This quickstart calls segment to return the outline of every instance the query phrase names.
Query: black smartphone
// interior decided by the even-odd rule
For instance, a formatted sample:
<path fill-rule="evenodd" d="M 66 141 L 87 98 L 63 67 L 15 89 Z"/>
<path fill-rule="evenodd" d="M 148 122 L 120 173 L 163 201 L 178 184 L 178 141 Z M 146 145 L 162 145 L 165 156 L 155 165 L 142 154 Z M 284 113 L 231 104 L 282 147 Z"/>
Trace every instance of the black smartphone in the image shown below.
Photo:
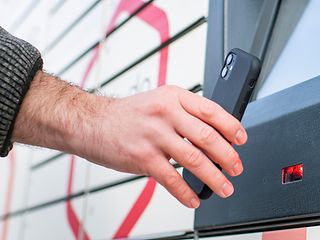
<path fill-rule="evenodd" d="M 225 60 L 217 82 L 210 99 L 223 107 L 228 112 L 240 121 L 250 100 L 254 88 L 260 72 L 261 66 L 260 60 L 256 57 L 240 49 L 236 48 L 229 52 Z M 211 189 L 195 176 L 187 169 L 183 169 L 183 177 L 188 184 L 198 196 L 201 199 L 206 199 L 210 197 L 212 193 Z M 222 168 L 216 164 L 215 164 L 220 169 Z"/>

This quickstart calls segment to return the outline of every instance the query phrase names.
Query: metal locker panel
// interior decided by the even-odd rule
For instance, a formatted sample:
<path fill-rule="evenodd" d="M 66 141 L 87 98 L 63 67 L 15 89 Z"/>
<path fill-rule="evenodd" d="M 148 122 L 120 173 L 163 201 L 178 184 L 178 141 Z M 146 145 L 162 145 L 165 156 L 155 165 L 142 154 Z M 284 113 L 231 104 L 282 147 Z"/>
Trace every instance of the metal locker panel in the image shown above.
<path fill-rule="evenodd" d="M 83 207 L 84 207 L 82 198 L 76 198 L 78 199 L 72 200 L 72 204 L 74 212 L 78 218 L 76 221 L 73 217 L 72 213 L 70 213 L 65 202 L 60 203 L 47 206 L 34 210 L 28 212 L 26 216 L 24 234 L 24 239 L 44 239 L 48 240 L 67 239 L 81 239 L 79 235 L 85 236 L 85 230 L 82 230 L 82 226 L 81 224 L 83 211 Z"/>
<path fill-rule="evenodd" d="M 60 156 L 60 152 L 59 151 L 45 148 L 35 147 L 30 147 L 32 146 L 28 147 L 32 153 L 30 157 L 31 161 L 30 169 L 31 168 L 38 167 L 39 164 L 45 161 L 49 161 L 47 160 L 59 154 Z"/>
<path fill-rule="evenodd" d="M 70 155 L 64 155 L 40 168 L 31 170 L 30 175 L 30 182 L 28 198 L 28 207 L 32 207 L 62 198 L 74 193 L 84 190 L 86 187 L 87 164 L 88 164 L 86 160 L 76 157 L 72 159 Z M 73 159 L 74 165 L 72 166 L 70 165 Z M 70 183 L 70 191 L 68 187 Z"/>
<path fill-rule="evenodd" d="M 164 236 L 168 237 L 178 232 L 191 232 L 193 229 L 194 211 L 193 209 L 189 209 L 184 206 L 168 193 L 166 189 L 157 183 L 154 194 L 150 203 L 133 229 L 130 235 L 133 238 L 139 238 L 139 236 L 152 236 L 156 239 L 156 236 Z M 182 170 L 181 168 L 178 170 L 181 175 Z"/>
<path fill-rule="evenodd" d="M 23 239 L 24 229 L 25 217 L 23 216 L 15 216 L 17 217 L 12 217 L 12 218 L 0 221 L 0 236 L 2 240 L 19 240 Z"/>
<path fill-rule="evenodd" d="M 15 146 L 10 153 L 8 157 L 1 159 L 0 168 L 1 179 L 0 194 L 0 215 L 1 217 L 18 209 L 24 208 L 26 205 L 26 201 L 28 188 L 28 184 L 30 159 L 30 151 L 27 149 Z"/>
<path fill-rule="evenodd" d="M 101 69 L 98 62 L 98 51 L 94 50 L 89 53 L 85 56 L 78 62 L 70 68 L 65 73 L 61 75 L 62 79 L 73 82 L 74 83 L 82 88 L 86 90 L 91 90 L 97 87 L 98 83 L 98 75 L 101 70 Z"/>
<path fill-rule="evenodd" d="M 62 197 L 66 195 L 68 178 L 67 179 L 68 169 L 68 164 L 69 160 L 67 155 L 60 157 L 48 164 L 40 168 L 36 169 L 31 169 L 30 172 L 29 188 L 28 197 L 28 207 L 34 206 L 40 204 Z"/>
<path fill-rule="evenodd" d="M 146 54 L 148 54 L 155 49 L 162 43 L 174 36 L 207 14 L 207 1 L 186 1 L 180 0 L 170 1 L 160 0 L 154 2 L 148 6 L 137 15 L 132 18 L 128 23 L 108 37 L 106 41 L 104 41 L 101 49 L 100 64 L 101 71 L 99 75 L 100 83 L 115 76 L 129 66 L 137 61 L 141 61 Z M 114 15 L 121 19 L 122 14 L 127 14 L 125 6 L 118 15 L 117 11 Z M 184 7 L 176 7 L 182 5 Z"/>
<path fill-rule="evenodd" d="M 145 185 L 148 180 L 146 179 L 142 179 L 140 180 L 131 182 L 118 186 L 114 187 L 90 194 L 87 199 L 87 209 L 85 226 L 91 239 L 109 239 L 116 234 L 117 231 L 129 212 L 139 195 L 143 190 Z M 150 188 L 154 188 L 151 185 Z"/>
<path fill-rule="evenodd" d="M 7 195 L 10 175 L 10 168 L 12 168 L 12 166 L 8 157 L 6 158 L 1 159 L 0 164 L 0 179 L 1 183 L 0 192 L 0 196 L 3 196 L 3 197 L 0 198 L 0 211 L 1 215 L 3 215 L 5 211 L 6 205 L 6 200 L 4 196 Z"/>
<path fill-rule="evenodd" d="M 94 8 L 83 18 L 79 21 L 75 23 L 74 27 L 67 33 L 64 34 L 62 39 L 55 45 L 51 47 L 48 45 L 43 48 L 46 49 L 43 56 L 45 64 L 45 68 L 50 72 L 60 75 L 62 70 L 76 58 L 95 43 L 100 40 L 103 35 L 102 30 L 105 24 L 111 17 L 110 13 L 106 14 L 103 12 L 102 3 L 101 3 Z M 63 18 L 59 18 L 60 21 L 54 22 L 56 21 L 51 22 L 50 26 L 63 24 L 65 27 L 69 25 L 60 22 L 64 19 Z M 49 44 L 50 38 L 48 41 L 47 45 Z M 47 49 L 50 47 L 50 50 Z M 72 11 L 71 9 L 68 10 Z"/>
<path fill-rule="evenodd" d="M 88 209 L 86 227 L 92 239 L 109 239 L 113 237 L 124 237 L 128 236 L 134 238 L 140 238 L 145 235 L 170 234 L 170 232 L 177 231 L 189 231 L 192 229 L 193 217 L 193 210 L 187 208 L 183 206 L 167 192 L 164 188 L 157 184 L 152 180 L 144 178 L 107 189 L 99 192 L 93 193 L 88 196 Z M 102 224 L 96 224 L 97 221 Z"/>
<path fill-rule="evenodd" d="M 166 84 L 171 84 L 176 85 L 183 88 L 188 89 L 192 87 L 197 84 L 203 84 L 204 70 L 206 37 L 207 25 L 208 24 L 204 23 L 171 45 L 169 49 L 168 68 Z"/>
<path fill-rule="evenodd" d="M 50 3 L 46 1 L 33 1 L 27 9 L 21 19 L 17 20 L 17 25 L 11 29 L 9 28 L 10 33 L 29 42 L 41 50 L 46 42 L 45 36 L 48 30 L 47 27 L 49 9 Z M 17 8 L 18 4 L 14 7 Z"/>
<path fill-rule="evenodd" d="M 96 164 L 90 163 L 89 164 L 89 176 L 88 189 L 92 189 L 101 187 L 106 185 L 115 184 L 119 182 L 125 181 L 126 179 L 130 179 L 136 176 L 135 175 L 116 171 Z"/>
<path fill-rule="evenodd" d="M 10 153 L 8 159 L 8 163 L 9 165 L 7 169 L 9 175 L 6 182 L 4 182 L 9 190 L 11 191 L 7 191 L 4 195 L 1 195 L 9 205 L 7 205 L 7 212 L 11 212 L 26 207 L 27 203 L 27 196 L 29 188 L 29 174 L 30 174 L 29 170 L 31 162 L 32 154 L 32 150 L 21 145 L 16 144 L 12 151 Z"/>
<path fill-rule="evenodd" d="M 76 1 L 78 0 L 61 1 L 57 0 L 50 5 L 49 12 L 49 19 L 47 25 L 47 27 L 51 30 L 47 32 L 46 39 L 46 44 L 43 49 L 39 49 L 45 54 L 49 51 L 53 50 L 54 46 L 55 46 L 69 34 L 69 30 L 76 24 L 80 25 L 82 21 L 90 11 L 90 10 L 95 8 L 99 8 L 101 4 L 98 4 L 96 0 Z"/>
<path fill-rule="evenodd" d="M 21 23 L 21 19 L 25 17 L 26 13 L 27 15 L 30 8 L 32 9 L 36 4 L 36 0 L 15 0 L 13 1 L 3 1 L 1 4 L 1 13 L 0 18 L 1 26 L 9 31 L 13 31 L 17 29 Z M 15 7 L 19 5 L 19 8 Z M 12 9 L 16 9 L 13 12 Z"/>
<path fill-rule="evenodd" d="M 109 83 L 99 91 L 108 96 L 120 97 L 124 97 L 132 95 L 136 93 L 156 88 L 158 84 L 158 77 L 160 69 L 159 68 L 159 64 L 160 58 L 159 53 L 157 53 L 140 64 L 131 69 L 127 72 L 121 76 Z"/>
<path fill-rule="evenodd" d="M 127 72 L 112 81 L 100 90 L 105 94 L 113 96 L 113 95 L 121 97 L 127 96 L 139 92 L 156 88 L 159 82 L 159 65 L 166 65 L 166 73 L 164 79 L 164 84 L 173 84 L 187 89 L 195 85 L 203 82 L 203 73 L 204 67 L 203 67 L 205 51 L 205 40 L 206 24 L 204 23 L 170 45 L 168 49 L 168 57 L 167 61 L 163 61 L 160 57 L 161 52 L 159 52 L 134 67 Z"/>

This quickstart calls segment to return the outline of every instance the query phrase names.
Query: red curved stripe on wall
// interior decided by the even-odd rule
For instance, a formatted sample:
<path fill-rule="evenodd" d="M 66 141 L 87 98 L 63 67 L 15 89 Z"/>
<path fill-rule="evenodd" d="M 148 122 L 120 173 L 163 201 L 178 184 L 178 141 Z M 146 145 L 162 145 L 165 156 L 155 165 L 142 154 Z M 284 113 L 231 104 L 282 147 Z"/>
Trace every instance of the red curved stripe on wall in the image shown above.
<path fill-rule="evenodd" d="M 124 220 L 121 225 L 118 229 L 114 236 L 114 238 L 121 238 L 128 237 L 128 236 L 133 228 L 148 205 L 153 195 L 156 184 L 155 180 L 153 178 L 149 178 L 146 185 L 131 209 Z"/>
<path fill-rule="evenodd" d="M 71 200 L 66 201 L 66 208 L 67 218 L 73 234 L 76 238 L 77 240 L 79 239 L 88 240 L 90 239 L 88 233 L 82 228 L 82 224 L 78 217 L 77 216 L 75 211 L 72 205 Z M 94 54 L 88 65 L 80 84 L 81 87 L 85 87 L 84 86 L 88 78 L 96 60 L 98 56 L 99 51 L 99 47 L 98 47 L 94 49 Z M 72 193 L 73 183 L 74 174 L 75 162 L 75 156 L 71 155 L 70 159 L 69 176 L 67 190 L 67 194 L 69 197 Z"/>
<path fill-rule="evenodd" d="M 297 228 L 299 229 L 295 229 L 276 231 L 268 232 L 264 232 L 262 236 L 262 240 L 302 240 L 306 240 L 307 238 L 306 228 Z"/>
<path fill-rule="evenodd" d="M 169 24 L 167 16 L 164 11 L 153 4 L 150 4 L 147 8 L 139 13 L 137 17 L 149 25 L 153 28 L 159 33 L 160 41 L 162 43 L 169 39 Z M 114 15 L 111 20 L 110 24 L 107 30 L 107 33 L 111 31 L 115 28 L 117 20 L 122 12 L 127 12 L 131 14 L 140 6 L 145 2 L 141 0 L 122 0 L 117 9 Z M 159 71 L 158 80 L 158 86 L 164 85 L 166 80 L 167 67 L 168 57 L 168 46 L 160 51 Z"/>
<path fill-rule="evenodd" d="M 139 13 L 138 16 L 140 18 L 154 28 L 159 32 L 160 38 L 161 43 L 162 43 L 169 39 L 169 24 L 168 19 L 166 14 L 163 10 L 152 4 L 146 10 Z M 168 47 L 164 47 L 160 52 L 159 68 L 158 79 L 158 86 L 163 86 L 166 82 L 167 71 L 168 57 Z"/>
<path fill-rule="evenodd" d="M 153 195 L 156 184 L 152 178 L 149 178 L 146 185 L 125 219 L 120 226 L 114 237 L 115 238 L 128 236 L 133 228 L 148 205 Z M 147 9 L 139 13 L 137 17 L 144 21 L 159 32 L 161 42 L 163 42 L 169 38 L 169 24 L 166 15 L 162 10 L 151 4 L 150 4 Z M 113 30 L 116 25 L 116 22 L 122 12 L 126 12 L 132 14 L 136 9 L 144 4 L 144 1 L 140 0 L 122 0 L 118 6 L 117 10 L 115 12 L 107 29 L 107 33 Z M 78 240 L 82 235 L 85 240 L 90 240 L 89 236 L 83 228 L 82 230 L 82 225 L 75 212 L 69 199 L 66 204 L 66 208 L 68 221 L 74 235 Z M 167 70 L 168 48 L 165 48 L 160 51 L 160 56 L 158 80 L 158 86 L 165 84 Z M 100 48 L 96 48 L 93 56 L 87 68 L 80 85 L 83 87 L 97 59 Z M 70 196 L 72 192 L 73 179 L 75 163 L 75 157 L 71 155 L 70 163 L 69 178 L 67 192 L 68 196 Z"/>
<path fill-rule="evenodd" d="M 155 179 L 149 178 L 146 185 L 138 198 L 123 221 L 114 235 L 113 239 L 119 238 L 123 238 L 128 237 L 132 230 L 147 207 L 155 191 L 156 184 Z M 141 12 L 137 16 L 138 18 L 145 22 L 159 32 L 161 44 L 169 38 L 169 26 L 168 19 L 164 11 L 152 4 L 150 4 L 147 9 Z M 160 86 L 165 84 L 166 80 L 168 57 L 168 48 L 166 47 L 160 51 L 159 70 L 158 77 L 158 81 L 157 85 Z M 109 30 L 113 28 L 116 20 L 120 13 L 124 11 L 131 13 L 132 8 L 131 4 L 143 3 L 141 0 L 123 0 L 119 6 L 111 22 L 111 26 Z"/>
<path fill-rule="evenodd" d="M 9 175 L 7 189 L 5 200 L 4 209 L 4 215 L 8 214 L 10 213 L 12 200 L 13 195 L 13 191 L 15 176 L 15 168 L 16 164 L 15 153 L 14 149 L 13 149 L 6 160 L 9 161 Z M 9 226 L 9 219 L 5 219 L 3 222 L 3 228 L 1 236 L 1 240 L 7 240 L 8 236 Z"/>
<path fill-rule="evenodd" d="M 88 235 L 84 229 L 82 228 L 82 224 L 76 214 L 71 202 L 71 200 L 66 201 L 66 206 L 67 218 L 73 234 L 76 238 L 78 240 L 88 240 L 90 239 Z M 70 164 L 69 177 L 67 191 L 67 195 L 70 196 L 72 192 L 73 179 L 74 173 L 75 157 L 73 154 L 70 158 Z"/>

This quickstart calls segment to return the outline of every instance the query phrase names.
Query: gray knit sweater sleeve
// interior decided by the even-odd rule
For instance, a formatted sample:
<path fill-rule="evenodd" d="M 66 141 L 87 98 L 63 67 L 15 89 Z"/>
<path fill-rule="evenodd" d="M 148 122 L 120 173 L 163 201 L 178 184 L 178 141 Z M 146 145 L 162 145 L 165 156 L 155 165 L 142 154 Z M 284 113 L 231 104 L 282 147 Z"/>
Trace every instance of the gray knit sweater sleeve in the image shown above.
<path fill-rule="evenodd" d="M 31 82 L 37 71 L 42 69 L 43 62 L 40 54 L 38 50 L 30 44 L 9 34 L 9 33 L 0 27 L 0 156 L 2 157 L 7 156 L 13 145 L 11 138 L 15 120 L 21 104 L 25 95 L 29 88 Z"/>

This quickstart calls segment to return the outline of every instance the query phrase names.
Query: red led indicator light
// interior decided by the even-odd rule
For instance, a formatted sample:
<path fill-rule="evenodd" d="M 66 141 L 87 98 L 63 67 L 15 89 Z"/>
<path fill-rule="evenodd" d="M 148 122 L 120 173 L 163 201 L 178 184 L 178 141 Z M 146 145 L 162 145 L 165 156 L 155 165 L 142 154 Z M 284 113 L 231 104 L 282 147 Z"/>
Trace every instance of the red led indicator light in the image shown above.
<path fill-rule="evenodd" d="M 297 164 L 297 165 L 286 167 L 282 169 L 282 184 L 291 183 L 291 182 L 300 181 L 303 179 L 303 164 Z"/>

